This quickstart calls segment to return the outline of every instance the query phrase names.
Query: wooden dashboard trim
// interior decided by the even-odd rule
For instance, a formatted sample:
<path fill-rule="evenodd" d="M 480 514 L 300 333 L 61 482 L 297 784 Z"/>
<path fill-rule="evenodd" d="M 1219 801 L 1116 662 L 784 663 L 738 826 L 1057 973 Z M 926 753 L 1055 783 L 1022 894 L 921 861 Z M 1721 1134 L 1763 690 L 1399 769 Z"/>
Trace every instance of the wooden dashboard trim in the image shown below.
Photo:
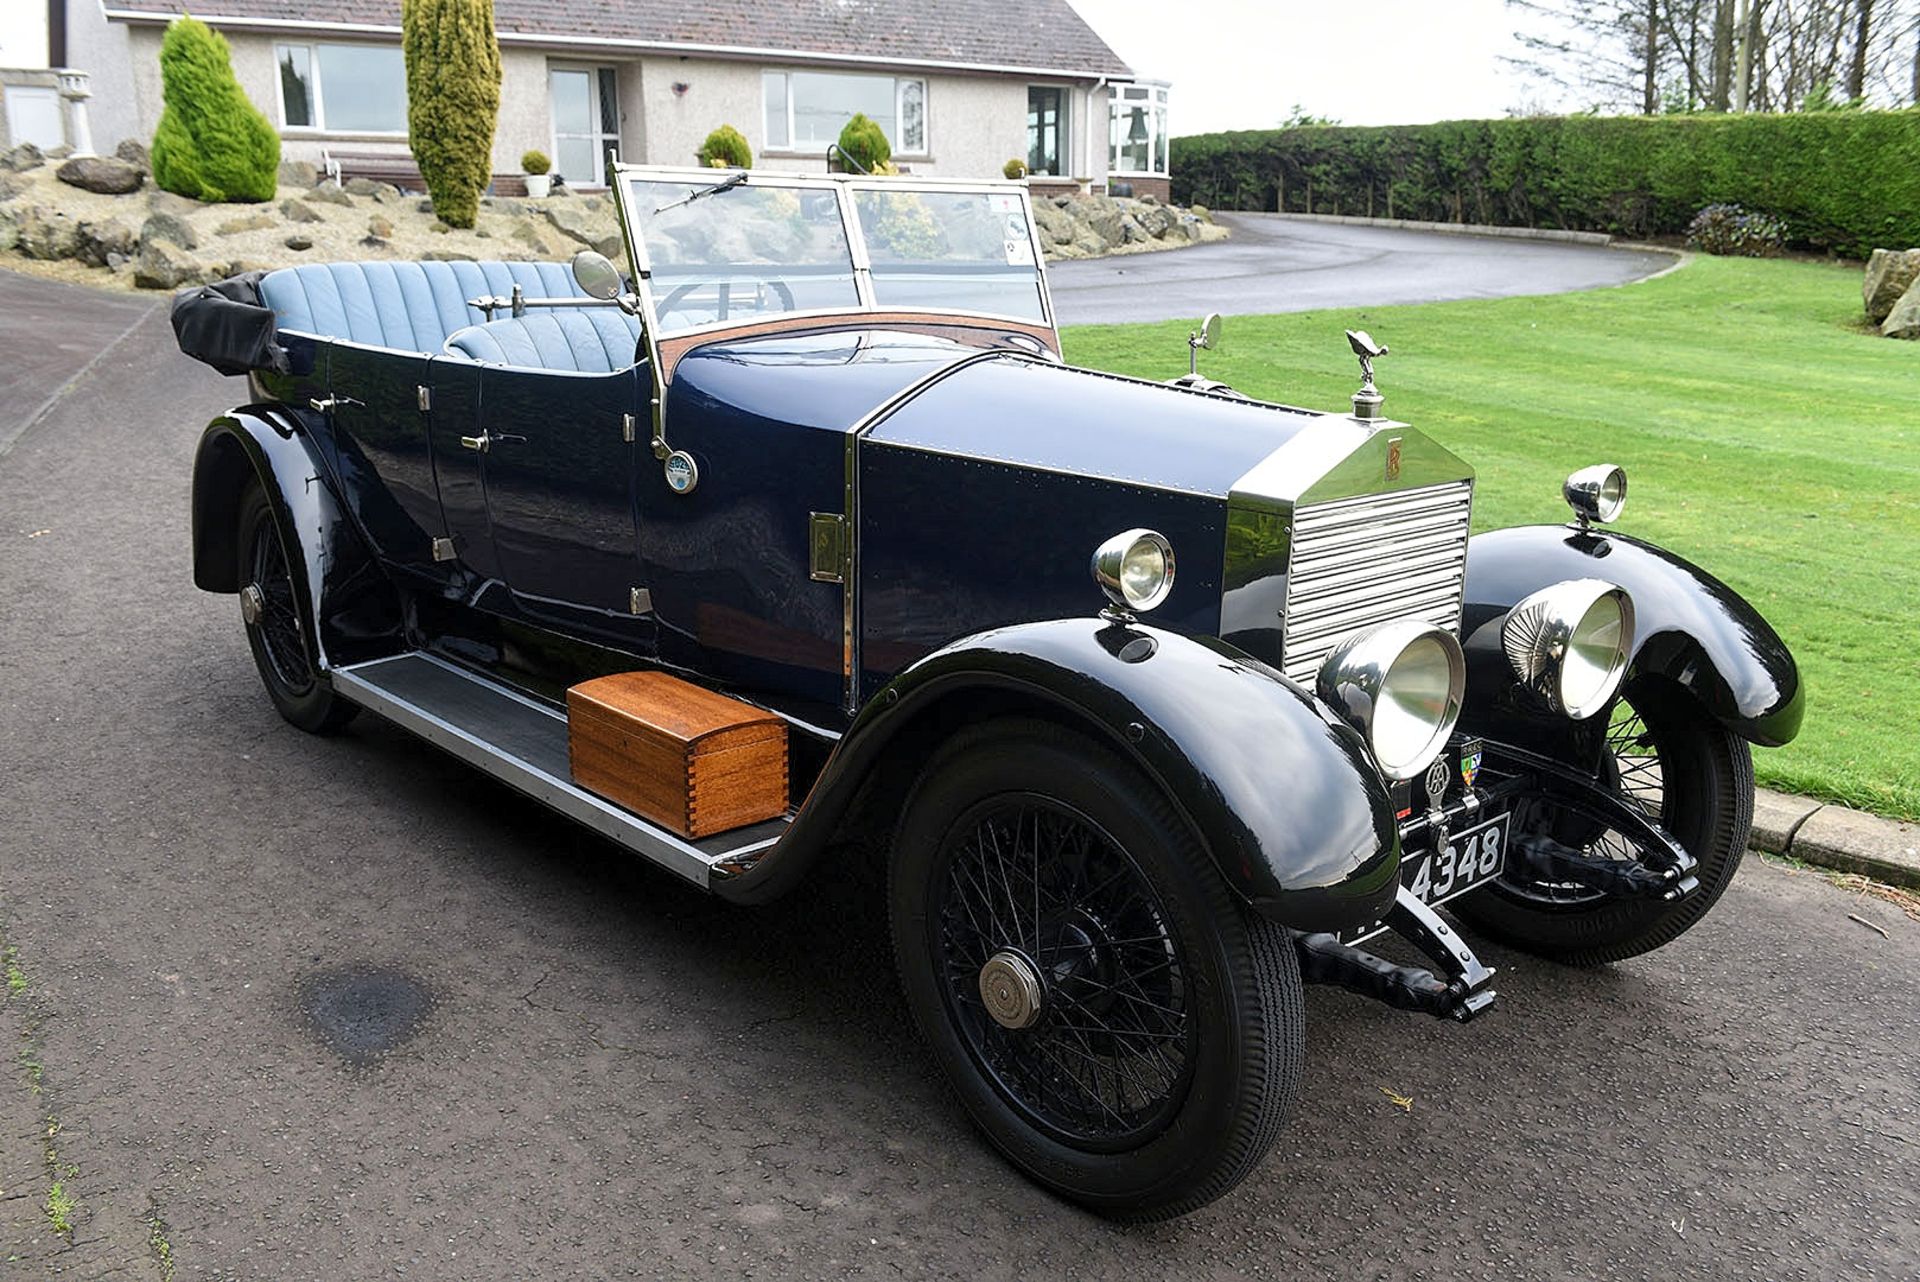
<path fill-rule="evenodd" d="M 660 339 L 657 344 L 663 382 L 671 381 L 678 363 L 687 353 L 705 344 L 784 333 L 825 332 L 854 329 L 885 328 L 909 329 L 978 345 L 981 334 L 1022 334 L 1035 338 L 1058 357 L 1060 349 L 1055 330 L 1041 324 L 952 314 L 905 311 L 875 311 L 826 316 L 821 315 L 780 317 L 728 328 Z"/>

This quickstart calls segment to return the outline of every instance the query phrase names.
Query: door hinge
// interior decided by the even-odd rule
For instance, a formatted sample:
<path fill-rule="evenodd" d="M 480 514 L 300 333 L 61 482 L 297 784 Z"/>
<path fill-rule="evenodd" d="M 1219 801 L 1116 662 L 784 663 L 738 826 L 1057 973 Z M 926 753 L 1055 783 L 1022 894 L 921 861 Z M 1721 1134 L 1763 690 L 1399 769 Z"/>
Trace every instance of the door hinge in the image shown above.
<path fill-rule="evenodd" d="M 421 412 L 431 411 L 431 389 L 425 385 L 417 385 L 416 389 L 417 397 L 417 407 Z"/>
<path fill-rule="evenodd" d="M 455 560 L 457 555 L 453 538 L 449 537 L 435 537 L 432 541 L 432 557 L 435 562 L 442 562 Z"/>
<path fill-rule="evenodd" d="M 810 578 L 814 581 L 832 583 L 845 583 L 848 554 L 846 536 L 846 519 L 843 514 L 812 512 L 809 519 L 809 558 Z"/>
<path fill-rule="evenodd" d="M 636 418 L 632 413 L 623 414 L 623 438 L 625 442 L 632 443 L 636 438 Z"/>
<path fill-rule="evenodd" d="M 644 615 L 652 612 L 652 608 L 650 589 L 643 587 L 631 587 L 630 592 L 629 608 L 632 615 Z"/>

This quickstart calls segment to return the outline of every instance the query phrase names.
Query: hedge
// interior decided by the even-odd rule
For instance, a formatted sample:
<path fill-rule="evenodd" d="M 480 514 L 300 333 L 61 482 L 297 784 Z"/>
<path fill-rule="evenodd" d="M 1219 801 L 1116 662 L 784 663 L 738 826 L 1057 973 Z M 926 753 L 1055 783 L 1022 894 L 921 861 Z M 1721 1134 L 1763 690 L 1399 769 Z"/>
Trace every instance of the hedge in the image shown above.
<path fill-rule="evenodd" d="M 1644 117 L 1545 117 L 1382 127 L 1314 127 L 1187 136 L 1171 143 L 1173 200 L 1224 209 L 1277 210 L 1598 231 L 1633 237 L 1681 233 L 1706 204 L 1733 203 L 1785 219 L 1793 244 L 1864 258 L 1873 247 L 1920 247 L 1920 108 L 1901 111 Z"/>

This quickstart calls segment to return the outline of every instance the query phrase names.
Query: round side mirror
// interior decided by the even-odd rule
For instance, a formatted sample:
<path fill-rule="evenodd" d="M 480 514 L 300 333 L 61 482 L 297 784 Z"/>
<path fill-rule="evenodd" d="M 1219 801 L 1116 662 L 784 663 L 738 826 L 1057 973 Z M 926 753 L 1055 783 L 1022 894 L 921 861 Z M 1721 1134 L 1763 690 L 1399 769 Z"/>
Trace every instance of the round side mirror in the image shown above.
<path fill-rule="evenodd" d="M 624 282 L 618 268 L 605 256 L 593 250 L 582 250 L 573 257 L 571 264 L 572 275 L 583 292 L 590 297 L 602 300 L 617 300 L 623 291 Z"/>
<path fill-rule="evenodd" d="M 1207 316 L 1202 323 L 1198 346 L 1210 350 L 1218 349 L 1222 340 L 1222 318 L 1217 312 Z"/>

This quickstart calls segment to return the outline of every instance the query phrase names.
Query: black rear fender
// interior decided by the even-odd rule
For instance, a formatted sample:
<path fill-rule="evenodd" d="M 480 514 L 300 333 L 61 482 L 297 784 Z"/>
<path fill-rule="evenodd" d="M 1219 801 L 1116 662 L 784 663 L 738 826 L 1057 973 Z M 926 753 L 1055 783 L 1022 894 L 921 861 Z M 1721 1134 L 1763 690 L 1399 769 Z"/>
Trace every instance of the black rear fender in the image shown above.
<path fill-rule="evenodd" d="M 300 597 L 308 604 L 303 620 L 309 644 L 324 667 L 395 653 L 402 634 L 401 598 L 345 512 L 304 434 L 280 410 L 251 406 L 213 420 L 203 434 L 195 457 L 191 503 L 194 583 L 205 591 L 227 593 L 239 592 L 237 532 L 239 505 L 249 483 L 258 480 L 275 512 Z"/>
<path fill-rule="evenodd" d="M 1227 884 L 1249 905 L 1283 923 L 1310 930 L 1337 930 L 1378 921 L 1395 898 L 1400 850 L 1395 819 L 1386 789 L 1357 734 L 1326 715 L 1302 692 L 1266 666 L 1220 641 L 1195 639 L 1143 626 L 1120 627 L 1089 619 L 1067 619 L 999 629 L 951 644 L 902 672 L 868 704 L 835 750 L 791 829 L 774 852 L 749 871 L 714 883 L 721 895 L 750 903 L 770 898 L 793 885 L 818 851 L 862 824 L 888 834 L 921 763 L 959 726 L 1003 714 L 1040 715 L 1077 730 L 1126 758 L 1171 801 L 1206 847 Z"/>

